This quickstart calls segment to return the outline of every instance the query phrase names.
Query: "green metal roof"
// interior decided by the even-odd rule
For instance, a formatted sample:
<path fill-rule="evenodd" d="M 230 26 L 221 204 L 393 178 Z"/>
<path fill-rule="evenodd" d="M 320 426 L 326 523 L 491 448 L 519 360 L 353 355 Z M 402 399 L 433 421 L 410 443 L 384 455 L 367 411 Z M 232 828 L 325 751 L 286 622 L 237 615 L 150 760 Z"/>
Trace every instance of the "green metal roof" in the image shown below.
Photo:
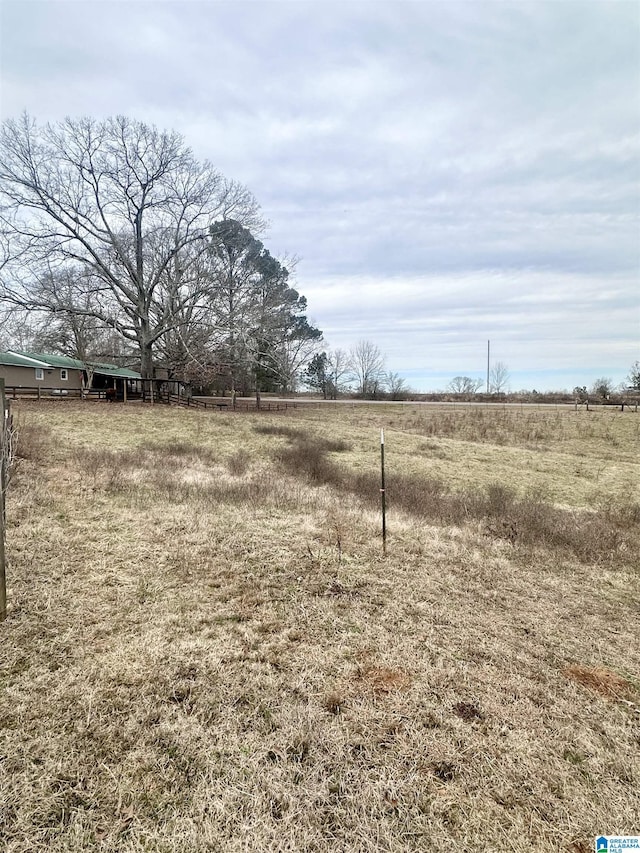
<path fill-rule="evenodd" d="M 136 379 L 140 380 L 142 378 L 140 373 L 127 368 L 123 368 L 112 365 L 101 363 L 91 363 L 95 373 L 108 376 L 124 378 Z"/>
<path fill-rule="evenodd" d="M 85 369 L 85 363 L 80 360 L 58 354 L 42 353 L 32 353 L 12 351 L 0 354 L 0 364 L 23 367 L 63 368 L 81 370 Z M 141 375 L 137 372 L 130 369 L 107 363 L 95 362 L 87 362 L 97 374 L 120 378 L 141 379 Z"/>
<path fill-rule="evenodd" d="M 31 367 L 41 367 L 45 368 L 49 366 L 47 362 L 39 360 L 34 357 L 26 357 L 21 354 L 13 352 L 8 352 L 4 353 L 0 353 L 0 363 L 8 366 Z"/>
<path fill-rule="evenodd" d="M 57 354 L 10 351 L 12 354 L 16 354 L 24 358 L 36 360 L 45 364 L 50 367 L 59 367 L 73 369 L 83 369 L 83 362 L 77 359 Z"/>
<path fill-rule="evenodd" d="M 46 353 L 39 354 L 35 354 L 34 357 L 47 361 L 51 366 L 56 367 L 79 369 L 83 369 L 83 363 L 81 360 L 61 355 Z"/>

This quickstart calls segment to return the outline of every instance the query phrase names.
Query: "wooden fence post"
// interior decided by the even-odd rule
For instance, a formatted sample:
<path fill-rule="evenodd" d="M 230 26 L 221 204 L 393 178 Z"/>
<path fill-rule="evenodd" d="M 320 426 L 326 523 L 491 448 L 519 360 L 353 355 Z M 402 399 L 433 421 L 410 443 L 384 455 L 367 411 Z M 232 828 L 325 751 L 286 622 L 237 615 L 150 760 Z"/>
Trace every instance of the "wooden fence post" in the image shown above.
<path fill-rule="evenodd" d="M 6 581 L 5 548 L 6 506 L 5 497 L 7 482 L 7 470 L 9 449 L 8 445 L 9 409 L 5 394 L 4 379 L 0 379 L 0 509 L 0 622 L 6 618 Z"/>

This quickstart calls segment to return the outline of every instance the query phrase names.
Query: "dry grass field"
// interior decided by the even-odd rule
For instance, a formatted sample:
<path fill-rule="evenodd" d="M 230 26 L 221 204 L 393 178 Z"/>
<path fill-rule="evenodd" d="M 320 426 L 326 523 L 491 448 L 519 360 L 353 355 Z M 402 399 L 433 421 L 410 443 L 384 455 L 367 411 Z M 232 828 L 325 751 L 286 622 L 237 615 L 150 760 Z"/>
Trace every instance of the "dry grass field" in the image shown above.
<path fill-rule="evenodd" d="M 0 848 L 7 853 L 86 851 L 197 853 L 204 851 L 462 851 L 591 851 L 596 834 L 640 832 L 640 415 L 632 412 L 379 406 L 301 408 L 276 416 L 43 400 L 14 405 L 20 452 L 8 495 L 9 616 L 0 626 Z M 386 427 L 389 552 L 382 556 L 379 508 L 379 427 Z"/>

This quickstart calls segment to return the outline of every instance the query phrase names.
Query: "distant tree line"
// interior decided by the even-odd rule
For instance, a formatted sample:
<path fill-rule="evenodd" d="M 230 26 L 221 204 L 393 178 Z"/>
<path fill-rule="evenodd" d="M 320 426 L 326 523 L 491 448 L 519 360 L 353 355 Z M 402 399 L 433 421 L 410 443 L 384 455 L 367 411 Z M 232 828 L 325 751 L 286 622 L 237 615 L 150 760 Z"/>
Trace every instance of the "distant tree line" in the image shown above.
<path fill-rule="evenodd" d="M 395 372 L 385 370 L 385 357 L 377 345 L 367 340 L 361 340 L 347 352 L 341 349 L 327 350 L 316 353 L 310 361 L 302 376 L 304 384 L 313 391 L 322 395 L 324 399 L 336 400 L 341 394 L 349 393 L 364 399 L 381 399 L 404 400 L 414 393 L 407 385 L 405 379 Z"/>
<path fill-rule="evenodd" d="M 607 399 L 614 394 L 632 391 L 640 392 L 640 362 L 636 361 L 632 366 L 626 380 L 616 387 L 614 381 L 607 377 L 600 377 L 593 381 L 589 387 L 576 385 L 573 389 L 573 397 L 584 403 L 587 399 Z M 449 383 L 446 390 L 451 394 L 467 398 L 483 392 L 486 381 L 482 378 L 457 375 Z M 502 362 L 496 362 L 491 368 L 489 375 L 489 385 L 486 391 L 490 394 L 503 394 L 508 391 L 510 376 L 507 365 Z M 538 394 L 535 390 L 531 392 L 524 390 L 518 394 Z"/>
<path fill-rule="evenodd" d="M 594 399 L 607 399 L 611 396 L 626 392 L 640 392 L 640 362 L 636 360 L 631 367 L 629 373 L 624 381 L 617 386 L 611 378 L 603 376 L 594 380 L 590 386 L 576 386 L 574 389 L 574 394 L 576 398 L 583 402 L 590 398 Z"/>

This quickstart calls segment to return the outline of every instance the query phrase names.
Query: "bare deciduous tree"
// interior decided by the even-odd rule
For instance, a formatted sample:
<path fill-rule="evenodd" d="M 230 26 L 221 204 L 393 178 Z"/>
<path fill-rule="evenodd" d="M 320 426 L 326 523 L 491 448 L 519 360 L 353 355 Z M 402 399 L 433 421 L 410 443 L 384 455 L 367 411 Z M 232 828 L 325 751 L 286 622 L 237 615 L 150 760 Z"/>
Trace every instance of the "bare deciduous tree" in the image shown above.
<path fill-rule="evenodd" d="M 508 367 L 504 362 L 498 361 L 491 367 L 490 374 L 490 391 L 493 393 L 502 393 L 506 391 L 509 383 L 510 377 Z"/>
<path fill-rule="evenodd" d="M 456 394 L 475 394 L 485 382 L 482 378 L 473 378 L 466 376 L 455 376 L 448 385 L 448 390 Z"/>
<path fill-rule="evenodd" d="M 11 349 L 21 351 L 33 349 L 32 345 L 40 327 L 39 319 L 37 315 L 26 311 L 14 305 L 4 302 L 0 298 L 0 350 L 6 350 Z"/>
<path fill-rule="evenodd" d="M 349 388 L 350 366 L 349 356 L 347 352 L 339 347 L 335 349 L 327 351 L 327 375 L 329 384 L 328 389 L 328 395 L 330 399 L 336 399 L 342 393 L 346 392 Z"/>
<path fill-rule="evenodd" d="M 614 385 L 613 380 L 607 377 L 600 377 L 593 382 L 590 389 L 590 393 L 594 396 L 603 398 L 604 399 L 608 398 L 614 390 Z"/>
<path fill-rule="evenodd" d="M 184 308 L 197 302 L 205 285 L 200 276 L 200 259 L 207 250 L 208 229 L 213 221 L 230 216 L 252 225 L 258 222 L 257 203 L 243 186 L 226 180 L 209 164 L 197 162 L 178 133 L 162 132 L 140 122 L 121 117 L 98 121 L 88 117 L 40 127 L 25 114 L 19 121 L 5 121 L 0 136 L 0 217 L 4 254 L 0 295 L 15 304 L 56 314 L 85 314 L 113 328 L 138 348 L 143 378 L 153 376 L 153 345 L 176 324 L 176 307 Z M 60 290 L 61 270 L 68 286 Z"/>
<path fill-rule="evenodd" d="M 298 318 L 292 317 L 274 341 L 271 358 L 272 369 L 274 376 L 283 392 L 295 391 L 299 383 L 302 367 L 318 352 L 322 342 L 322 332 L 307 323 L 306 318 Z"/>
<path fill-rule="evenodd" d="M 323 398 L 333 400 L 337 399 L 338 395 L 347 389 L 351 372 L 350 363 L 348 355 L 343 349 L 336 349 L 315 353 L 309 362 L 303 376 L 303 381 L 309 388 L 322 394 Z"/>
<path fill-rule="evenodd" d="M 360 340 L 352 349 L 349 355 L 352 373 L 357 385 L 357 392 L 364 397 L 374 398 L 380 390 L 384 379 L 384 366 L 385 358 L 376 344 L 366 340 Z"/>
<path fill-rule="evenodd" d="M 396 372 L 387 372 L 384 377 L 384 381 L 388 395 L 391 400 L 397 401 L 406 399 L 410 391 L 406 383 L 406 380 Z"/>
<path fill-rule="evenodd" d="M 627 378 L 628 387 L 633 390 L 640 391 L 640 361 L 636 360 L 632 366 L 628 375 Z"/>

